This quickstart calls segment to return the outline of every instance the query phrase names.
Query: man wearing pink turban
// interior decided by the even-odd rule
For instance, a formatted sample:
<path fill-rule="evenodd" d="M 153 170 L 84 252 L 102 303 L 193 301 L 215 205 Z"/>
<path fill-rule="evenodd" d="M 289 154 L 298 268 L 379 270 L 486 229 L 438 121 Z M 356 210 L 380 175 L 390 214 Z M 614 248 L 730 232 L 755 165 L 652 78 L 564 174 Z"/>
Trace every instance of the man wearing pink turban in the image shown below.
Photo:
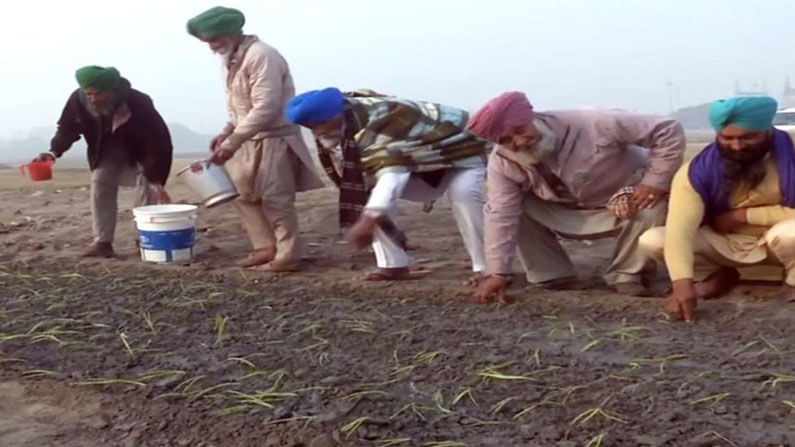
<path fill-rule="evenodd" d="M 479 284 L 476 294 L 477 301 L 484 302 L 494 298 L 504 302 L 506 285 L 513 272 L 513 255 L 517 250 L 528 281 L 537 288 L 557 290 L 575 287 L 577 277 L 571 261 L 559 243 L 558 236 L 576 239 L 617 238 L 610 261 L 603 278 L 618 293 L 646 297 L 650 294 L 641 275 L 653 269 L 654 261 L 638 250 L 638 238 L 645 231 L 664 222 L 667 195 L 673 175 L 682 162 L 686 143 L 682 126 L 671 118 L 608 110 L 579 110 L 536 112 L 527 98 L 522 92 L 507 92 L 491 100 L 469 120 L 468 131 L 498 144 L 489 157 L 484 237 L 487 276 Z"/>

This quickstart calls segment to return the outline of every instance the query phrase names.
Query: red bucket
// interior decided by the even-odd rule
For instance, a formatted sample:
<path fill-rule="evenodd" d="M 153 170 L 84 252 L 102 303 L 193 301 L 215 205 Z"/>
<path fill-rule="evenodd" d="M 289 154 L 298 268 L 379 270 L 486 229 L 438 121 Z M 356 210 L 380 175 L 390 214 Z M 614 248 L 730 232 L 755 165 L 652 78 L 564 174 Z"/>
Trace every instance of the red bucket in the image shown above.
<path fill-rule="evenodd" d="M 28 174 L 33 181 L 41 181 L 50 180 L 52 177 L 52 162 L 48 161 L 43 161 L 41 162 L 32 162 L 28 164 L 20 166 L 20 172 L 25 176 L 25 168 L 27 168 Z"/>

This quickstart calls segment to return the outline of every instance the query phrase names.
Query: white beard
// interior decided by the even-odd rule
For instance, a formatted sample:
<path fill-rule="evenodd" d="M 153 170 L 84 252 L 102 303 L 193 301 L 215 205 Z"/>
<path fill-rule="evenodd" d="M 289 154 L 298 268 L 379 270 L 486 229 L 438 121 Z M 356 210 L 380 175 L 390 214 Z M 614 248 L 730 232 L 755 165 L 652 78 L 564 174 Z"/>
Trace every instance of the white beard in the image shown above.
<path fill-rule="evenodd" d="M 537 119 L 532 122 L 542 136 L 541 140 L 530 146 L 523 147 L 514 152 L 516 161 L 521 160 L 520 164 L 527 165 L 535 165 L 539 163 L 543 160 L 551 157 L 555 150 L 556 137 L 554 133 L 545 123 Z"/>

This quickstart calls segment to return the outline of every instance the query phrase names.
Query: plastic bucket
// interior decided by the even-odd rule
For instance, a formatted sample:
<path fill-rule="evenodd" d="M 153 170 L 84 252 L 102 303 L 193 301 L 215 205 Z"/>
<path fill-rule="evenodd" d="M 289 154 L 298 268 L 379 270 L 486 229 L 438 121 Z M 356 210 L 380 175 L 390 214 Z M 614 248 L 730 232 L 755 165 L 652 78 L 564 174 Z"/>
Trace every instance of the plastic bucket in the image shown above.
<path fill-rule="evenodd" d="M 52 167 L 53 163 L 50 161 L 43 161 L 39 162 L 33 162 L 20 166 L 20 172 L 25 176 L 25 170 L 27 167 L 27 172 L 30 177 L 33 181 L 41 181 L 50 180 L 52 177 Z"/>
<path fill-rule="evenodd" d="M 151 205 L 133 208 L 140 246 L 141 259 L 145 262 L 150 262 L 166 264 L 184 264 L 189 263 L 193 260 L 196 235 L 195 221 L 197 213 L 196 205 L 174 204 L 167 204 L 163 205 Z"/>
<path fill-rule="evenodd" d="M 204 161 L 197 161 L 177 172 L 177 177 L 182 179 L 195 193 L 201 197 L 203 205 L 209 208 L 229 201 L 235 199 L 239 195 L 234 184 L 223 166 L 218 165 Z"/>

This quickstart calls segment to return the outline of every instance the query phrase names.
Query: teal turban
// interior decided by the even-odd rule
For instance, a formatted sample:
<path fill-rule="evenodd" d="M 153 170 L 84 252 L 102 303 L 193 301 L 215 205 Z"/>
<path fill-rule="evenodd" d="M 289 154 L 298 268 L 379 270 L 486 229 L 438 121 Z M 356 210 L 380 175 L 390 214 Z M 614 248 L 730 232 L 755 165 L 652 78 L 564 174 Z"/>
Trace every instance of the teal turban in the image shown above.
<path fill-rule="evenodd" d="M 773 127 L 773 120 L 777 110 L 777 101 L 769 96 L 741 96 L 714 101 L 709 106 L 709 120 L 713 128 L 718 132 L 731 124 L 745 130 L 754 131 L 766 130 Z"/>
<path fill-rule="evenodd" d="M 245 22 L 245 18 L 242 12 L 236 9 L 223 7 L 218 6 L 210 9 L 194 17 L 187 22 L 187 27 L 188 33 L 200 39 L 211 39 L 221 37 L 225 37 L 236 36 L 242 34 L 242 28 Z"/>
<path fill-rule="evenodd" d="M 100 91 L 107 92 L 113 90 L 120 85 L 121 76 L 118 70 L 113 67 L 86 66 L 77 70 L 75 74 L 76 79 L 79 85 L 82 89 L 93 88 Z"/>

